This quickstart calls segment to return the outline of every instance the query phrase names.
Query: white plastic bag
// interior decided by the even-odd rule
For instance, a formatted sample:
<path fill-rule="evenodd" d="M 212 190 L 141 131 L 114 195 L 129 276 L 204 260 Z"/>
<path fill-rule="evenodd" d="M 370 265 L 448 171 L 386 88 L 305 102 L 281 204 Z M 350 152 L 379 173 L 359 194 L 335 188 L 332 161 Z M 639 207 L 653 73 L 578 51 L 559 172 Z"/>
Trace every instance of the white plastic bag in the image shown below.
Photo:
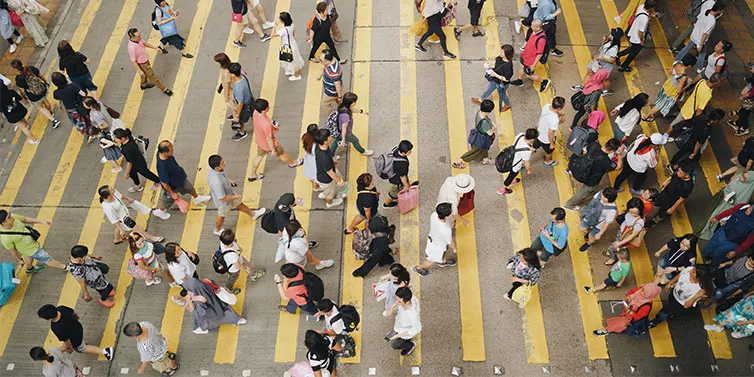
<path fill-rule="evenodd" d="M 232 305 L 236 304 L 237 300 L 237 296 L 230 292 L 227 288 L 223 287 L 217 287 L 219 288 L 215 289 L 215 293 L 220 300 L 230 305 Z"/>
<path fill-rule="evenodd" d="M 373 294 L 377 302 L 384 300 L 386 297 L 386 293 L 388 289 L 388 285 L 393 283 L 392 282 L 388 280 L 389 281 L 385 281 L 373 284 L 372 287 Z"/>
<path fill-rule="evenodd" d="M 136 210 L 143 215 L 147 215 L 152 211 L 149 207 L 142 203 L 137 200 L 134 200 L 133 202 L 129 204 L 130 207 Z"/>
<path fill-rule="evenodd" d="M 282 260 L 285 256 L 286 243 L 282 237 L 278 239 L 278 246 L 275 258 L 275 263 L 277 263 Z"/>

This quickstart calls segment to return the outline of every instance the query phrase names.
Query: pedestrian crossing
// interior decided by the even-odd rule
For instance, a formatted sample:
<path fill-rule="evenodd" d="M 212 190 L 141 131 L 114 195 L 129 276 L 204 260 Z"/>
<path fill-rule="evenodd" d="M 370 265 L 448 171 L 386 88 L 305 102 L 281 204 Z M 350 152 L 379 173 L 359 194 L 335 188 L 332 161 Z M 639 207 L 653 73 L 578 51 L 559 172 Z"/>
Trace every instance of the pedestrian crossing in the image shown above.
<path fill-rule="evenodd" d="M 298 106 L 281 106 L 278 100 L 290 95 L 291 84 L 281 78 L 277 54 L 280 44 L 279 39 L 273 39 L 269 45 L 250 43 L 256 51 L 248 54 L 232 47 L 236 24 L 228 29 L 226 22 L 222 29 L 210 27 L 213 17 L 227 17 L 228 4 L 213 0 L 198 0 L 194 15 L 182 15 L 193 20 L 182 27 L 188 27 L 186 51 L 195 54 L 196 59 L 180 59 L 176 62 L 176 53 L 164 57 L 179 66 L 172 86 L 174 93 L 160 117 L 161 123 L 151 124 L 140 119 L 144 96 L 162 96 L 157 92 L 151 93 L 140 90 L 138 75 L 134 75 L 124 102 L 123 119 L 128 127 L 133 127 L 136 133 L 153 132 L 159 135 L 153 139 L 153 145 L 162 140 L 184 140 L 197 142 L 190 147 L 176 142 L 177 155 L 198 154 L 196 170 L 193 182 L 200 195 L 208 193 L 206 174 L 208 156 L 218 153 L 224 156 L 228 147 L 225 113 L 226 107 L 223 97 L 213 92 L 216 85 L 196 85 L 200 81 L 215 82 L 216 65 L 207 63 L 221 45 L 233 61 L 240 61 L 247 70 L 260 71 L 261 83 L 258 97 L 267 99 L 275 113 L 288 119 L 300 117 L 300 129 L 293 123 L 287 123 L 283 143 L 291 152 L 292 159 L 303 155 L 298 138 L 310 123 L 323 123 L 320 112 L 321 96 L 321 82 L 316 79 L 322 67 L 318 64 L 309 64 L 305 74 L 306 79 L 297 84 L 306 86 Z M 138 295 L 145 293 L 143 288 L 136 288 L 125 269 L 130 255 L 126 246 L 111 246 L 108 236 L 103 235 L 102 210 L 95 194 L 84 215 L 79 218 L 70 218 L 56 210 L 64 204 L 68 182 L 87 178 L 74 175 L 77 160 L 95 155 L 76 130 L 71 130 L 55 167 L 47 167 L 50 183 L 36 218 L 71 224 L 69 228 L 81 229 L 77 243 L 86 245 L 97 255 L 103 255 L 111 268 L 110 279 L 114 280 L 117 273 L 115 306 L 108 312 L 91 313 L 83 319 L 85 328 L 90 317 L 98 322 L 102 332 L 87 332 L 86 338 L 91 342 L 98 341 L 102 346 L 117 345 L 116 352 L 133 355 L 133 345 L 118 336 L 125 319 L 138 314 L 161 318 L 161 331 L 168 340 L 170 350 L 200 357 L 213 353 L 214 364 L 248 364 L 251 359 L 241 351 L 243 346 L 252 336 L 261 334 L 259 329 L 246 330 L 236 326 L 222 326 L 216 336 L 216 341 L 204 342 L 202 352 L 185 347 L 179 348 L 180 343 L 196 345 L 193 334 L 182 334 L 188 325 L 184 323 L 186 315 L 183 307 L 173 304 L 168 297 L 178 294 L 179 288 L 151 290 L 149 294 L 161 297 L 150 301 L 163 303 L 150 308 L 134 309 L 135 313 L 129 313 L 139 302 Z M 376 77 L 373 73 L 375 51 L 385 49 L 382 32 L 374 28 L 374 10 L 379 5 L 371 0 L 358 0 L 356 4 L 353 55 L 353 64 L 347 69 L 351 71 L 351 90 L 359 96 L 359 106 L 366 111 L 379 106 L 383 93 L 371 93 L 371 84 L 378 80 L 395 80 L 397 84 L 399 123 L 391 131 L 398 131 L 389 137 L 382 119 L 371 116 L 355 116 L 354 131 L 366 146 L 370 139 L 383 141 L 388 136 L 391 145 L 404 138 L 413 142 L 414 150 L 411 156 L 410 182 L 425 176 L 434 178 L 430 181 L 422 180 L 422 190 L 434 191 L 446 176 L 466 172 L 481 179 L 498 181 L 500 177 L 487 168 L 475 165 L 471 168 L 459 169 L 445 167 L 431 175 L 426 172 L 425 166 L 433 166 L 421 157 L 426 144 L 420 143 L 419 134 L 432 125 L 418 105 L 426 103 L 418 96 L 417 87 L 424 84 L 419 82 L 417 68 L 424 69 L 426 62 L 419 64 L 413 46 L 416 38 L 406 29 L 418 18 L 412 0 L 401 0 L 395 4 L 399 11 L 399 39 L 396 45 L 388 46 L 398 58 L 396 62 L 398 76 L 394 78 Z M 458 265 L 457 276 L 459 308 L 443 308 L 454 313 L 448 319 L 457 319 L 460 323 L 459 347 L 461 360 L 480 362 L 495 360 L 487 346 L 493 337 L 484 321 L 492 314 L 485 311 L 483 291 L 485 283 L 481 271 L 489 267 L 481 257 L 482 249 L 488 247 L 485 238 L 491 237 L 476 230 L 488 218 L 476 218 L 473 212 L 465 217 L 470 225 L 457 224 L 456 241 L 458 245 Z M 288 364 L 301 359 L 304 349 L 302 341 L 304 328 L 315 328 L 303 321 L 300 314 L 276 313 L 277 293 L 260 295 L 258 291 L 275 289 L 269 282 L 279 266 L 265 263 L 273 251 L 255 247 L 262 244 L 256 238 L 256 223 L 245 215 L 239 215 L 235 229 L 245 258 L 254 260 L 253 265 L 266 268 L 268 276 L 253 284 L 247 284 L 247 276 L 243 273 L 237 284 L 242 290 L 234 309 L 245 318 L 254 313 L 275 312 L 273 317 L 267 313 L 264 322 L 274 336 L 261 341 L 275 344 L 270 353 L 275 363 Z M 473 67 L 479 68 L 481 58 L 493 59 L 498 54 L 503 30 L 511 30 L 500 25 L 501 19 L 494 18 L 496 4 L 489 0 L 484 7 L 487 35 L 483 51 L 470 55 L 452 36 L 452 27 L 446 27 L 449 50 L 458 54 L 460 60 L 447 60 L 442 63 L 440 87 L 444 87 L 445 108 L 432 109 L 432 117 L 447 118 L 447 129 L 435 127 L 432 131 L 439 137 L 447 139 L 448 151 L 440 151 L 453 159 L 466 151 L 466 135 L 471 123 L 468 119 L 467 98 L 479 94 L 466 88 L 479 88 L 479 80 L 464 70 L 468 62 L 475 61 Z M 588 254 L 569 251 L 585 351 L 590 360 L 609 359 L 608 346 L 604 338 L 594 336 L 591 331 L 602 326 L 603 316 L 599 307 L 598 296 L 586 294 L 581 288 L 601 279 L 601 272 L 596 270 Z M 209 223 L 213 209 L 192 204 L 184 219 L 176 213 L 170 221 L 171 226 L 156 223 L 147 216 L 139 215 L 136 220 L 142 226 L 156 226 L 162 230 L 176 230 L 171 234 L 164 234 L 168 241 L 176 240 L 179 234 L 182 248 L 201 253 L 205 266 L 201 277 L 222 278 L 212 274 L 207 267 L 216 239 L 211 233 Z M 540 188 L 527 183 L 514 188 L 514 193 L 500 200 L 499 205 L 507 226 L 499 229 L 500 233 L 511 235 L 511 242 L 495 263 L 502 265 L 512 253 L 529 245 L 543 213 L 531 213 L 527 205 L 526 191 L 530 193 Z M 548 346 L 559 340 L 549 338 L 553 324 L 547 322 L 548 303 L 543 300 L 541 286 L 534 289 L 531 303 L 514 318 L 520 318 L 525 345 L 525 359 L 527 363 L 547 365 L 555 358 L 558 351 Z M 317 225 L 312 214 L 322 206 L 313 195 L 311 186 L 300 167 L 286 185 L 269 186 L 266 181 L 244 182 L 242 195 L 246 204 L 252 208 L 273 203 L 281 193 L 293 190 L 295 196 L 303 199 L 304 205 L 296 208 L 296 216 L 308 233 Z M 103 89 L 116 86 L 108 80 L 121 62 L 116 59 L 123 56 L 121 47 L 125 45 L 125 31 L 133 26 L 135 11 L 140 8 L 139 0 L 126 0 L 117 6 L 122 7 L 102 52 L 87 52 L 97 64 L 93 79 L 100 87 L 100 94 L 107 93 L 108 98 L 119 98 Z M 354 305 L 361 313 L 370 306 L 369 292 L 373 278 L 363 279 L 351 277 L 351 272 L 360 265 L 351 252 L 351 236 L 339 237 L 341 243 L 328 245 L 330 249 L 343 247 L 340 277 L 326 281 L 327 295 L 333 298 L 339 298 L 341 303 Z M 434 206 L 434 199 L 420 203 L 420 208 L 402 216 L 398 219 L 399 234 L 400 262 L 409 268 L 420 261 L 424 244 L 422 236 L 426 231 L 426 219 L 420 217 L 419 213 L 429 213 Z M 568 35 L 578 72 L 583 74 L 592 55 L 574 0 L 562 0 L 559 5 L 563 8 L 563 21 L 566 25 L 559 33 Z M 34 308 L 23 302 L 31 295 L 45 288 L 30 282 L 31 278 L 20 273 L 21 282 L 10 302 L 0 309 L 0 323 L 17 324 L 23 319 L 28 322 L 37 321 Z M 0 196 L 0 205 L 7 206 L 16 203 L 19 195 L 24 195 L 22 188 L 35 159 L 38 146 L 24 144 Z M 357 346 L 357 357 L 341 360 L 345 364 L 362 364 L 375 361 L 374 353 L 386 353 L 382 339 L 367 339 L 364 335 L 367 328 L 386 325 L 377 321 L 374 316 L 362 314 L 362 328 L 353 333 Z M 516 133 L 531 126 L 537 114 L 527 113 L 514 106 L 512 110 L 501 114 L 495 112 L 500 149 L 511 144 Z M 537 179 L 537 185 L 549 184 L 563 204 L 573 193 L 573 184 L 565 172 L 566 167 L 563 140 L 561 136 L 554 157 L 562 163 L 555 167 L 550 183 Z M 82 47 L 90 32 L 89 28 L 98 13 L 101 3 L 97 0 L 86 2 L 78 25 L 69 40 L 76 50 Z M 671 358 L 678 356 L 669 327 L 664 323 L 650 331 L 654 357 Z M 635 282 L 640 285 L 653 280 L 654 265 L 650 255 L 645 246 L 632 252 Z M 59 287 L 53 287 L 58 304 L 76 308 L 80 292 L 79 284 L 67 274 Z M 712 148 L 708 148 L 700 162 L 709 194 L 714 193 L 722 187 L 713 177 L 721 170 Z M 370 169 L 371 159 L 350 152 L 347 163 L 343 159 L 340 170 L 347 173 L 347 180 L 353 184 L 357 175 Z M 735 356 L 725 333 L 707 332 L 708 343 L 716 359 L 731 359 Z M 6 350 L 8 345 L 16 337 L 24 335 L 10 326 L 0 326 L 0 361 L 29 364 L 31 360 L 12 360 Z M 117 173 L 110 173 L 110 165 L 105 165 L 95 185 L 96 173 L 86 172 L 91 183 L 86 184 L 88 191 L 81 193 L 85 198 L 103 184 L 119 186 Z M 662 48 L 642 52 L 639 59 L 656 59 L 661 63 L 653 68 L 667 74 L 672 64 L 672 56 Z M 646 68 L 641 65 L 625 76 L 625 87 L 629 95 L 640 93 L 645 87 L 640 75 Z M 406 366 L 422 366 L 422 350 L 428 343 L 444 341 L 420 335 L 417 350 L 411 355 L 400 362 Z M 674 234 L 691 233 L 691 222 L 684 208 L 671 218 Z M 268 18 L 292 7 L 301 10 L 314 7 L 293 4 L 290 0 L 265 3 Z M 46 118 L 36 117 L 31 132 L 38 137 L 53 137 L 52 132 L 62 132 L 65 127 L 56 131 L 46 131 Z M 568 224 L 571 231 L 568 243 L 572 246 L 581 244 L 577 216 L 568 215 Z M 614 27 L 613 16 L 618 14 L 616 4 L 607 0 L 601 0 L 600 4 L 603 10 L 607 26 Z M 256 146 L 253 139 L 237 143 L 248 149 L 242 155 L 248 154 L 247 165 L 243 171 L 248 173 L 256 153 Z M 655 44 L 661 47 L 668 45 L 662 26 L 654 20 L 651 24 Z M 421 284 L 433 284 L 432 276 L 441 272 L 433 272 L 423 283 L 418 275 L 412 274 L 412 291 L 421 298 Z M 47 247 L 55 258 L 62 261 L 66 259 L 70 245 L 54 245 Z M 158 193 L 147 186 L 140 201 L 154 208 L 157 203 Z M 347 202 L 344 219 L 347 224 L 356 213 L 355 194 Z M 662 161 L 656 170 L 657 180 L 661 183 L 667 176 L 664 166 L 668 158 L 663 149 Z M 208 119 L 190 119 L 196 105 L 208 109 Z M 603 141 L 612 136 L 611 122 L 607 119 L 601 128 L 600 137 Z M 540 106 L 551 102 L 554 94 L 554 90 L 538 94 Z M 514 94 L 532 102 L 534 94 L 528 86 Z M 705 323 L 712 323 L 714 308 L 701 310 Z M 60 344 L 50 331 L 44 340 L 45 347 Z M 208 42 L 204 38 L 229 31 L 227 40 L 218 42 L 216 38 Z M 645 133 L 657 132 L 658 127 L 655 123 L 641 124 Z M 439 313 L 439 308 L 423 308 L 423 318 L 433 318 L 432 313 Z M 151 31 L 148 43 L 155 45 L 159 42 L 159 32 Z M 342 236 L 341 222 L 328 228 L 331 233 Z M 301 26 L 298 33 L 302 33 L 306 13 L 294 13 Z M 259 65 L 245 63 L 249 55 L 259 55 Z M 630 195 L 624 191 L 617 202 L 624 204 Z M 48 231 L 42 229 L 40 243 L 44 244 Z M 606 102 L 600 99 L 600 108 L 608 114 Z M 146 109 L 153 108 L 152 97 L 148 97 Z M 654 98 L 654 88 L 647 87 L 649 97 Z M 41 328 L 47 325 L 40 320 L 34 324 Z M 150 62 L 156 59 L 155 53 L 150 50 Z M 190 138 L 183 137 L 189 131 L 195 134 Z M 555 76 L 554 80 L 565 81 L 567 78 Z M 543 169 L 538 169 L 537 174 L 549 174 Z M 614 81 L 621 81 L 620 75 L 613 75 Z M 282 165 L 279 161 L 273 160 L 266 163 Z M 384 357 L 398 358 L 397 352 Z M 272 168 L 276 174 L 282 170 L 276 166 Z M 338 292 L 338 297 L 333 297 L 329 292 Z M 331 212 L 327 216 L 344 216 Z M 381 190 L 383 202 L 387 193 Z M 477 202 L 477 207 L 490 204 Z M 63 228 L 52 227 L 53 233 Z M 545 280 L 550 270 L 542 273 Z M 151 161 L 151 170 L 155 168 L 155 161 Z M 265 161 L 259 171 L 265 171 Z M 29 213 L 19 207 L 18 212 Z M 563 82 L 558 88 L 568 87 Z M 50 67 L 56 67 L 54 58 Z M 619 98 L 629 98 L 621 93 Z M 534 216 L 531 224 L 528 216 Z M 525 102 L 519 98 L 514 102 Z M 261 298 L 263 302 L 252 301 Z M 249 317 L 250 323 L 256 319 Z M 14 357 L 21 353 L 13 352 Z M 660 309 L 655 305 L 655 312 Z"/>

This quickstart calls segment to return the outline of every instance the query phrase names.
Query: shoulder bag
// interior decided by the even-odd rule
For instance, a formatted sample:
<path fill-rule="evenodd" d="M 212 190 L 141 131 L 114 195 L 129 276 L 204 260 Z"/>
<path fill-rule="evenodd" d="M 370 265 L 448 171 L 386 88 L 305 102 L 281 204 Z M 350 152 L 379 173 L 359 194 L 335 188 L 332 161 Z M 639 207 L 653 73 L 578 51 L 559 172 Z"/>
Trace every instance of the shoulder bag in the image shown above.
<path fill-rule="evenodd" d="M 479 131 L 481 124 L 484 119 L 481 119 L 476 125 L 474 129 L 470 130 L 467 142 L 471 145 L 483 150 L 489 150 L 495 138 L 495 135 L 490 136 L 489 134 L 485 133 Z"/>
<path fill-rule="evenodd" d="M 0 232 L 0 235 L 23 235 L 31 237 L 33 240 L 38 241 L 41 235 L 39 231 L 30 226 L 26 225 L 25 227 L 29 231 L 28 233 L 20 232 Z"/>
<path fill-rule="evenodd" d="M 290 35 L 290 31 L 288 27 L 284 27 L 286 34 L 288 43 L 283 43 L 279 51 L 279 60 L 286 62 L 293 62 L 293 54 L 291 46 Z"/>

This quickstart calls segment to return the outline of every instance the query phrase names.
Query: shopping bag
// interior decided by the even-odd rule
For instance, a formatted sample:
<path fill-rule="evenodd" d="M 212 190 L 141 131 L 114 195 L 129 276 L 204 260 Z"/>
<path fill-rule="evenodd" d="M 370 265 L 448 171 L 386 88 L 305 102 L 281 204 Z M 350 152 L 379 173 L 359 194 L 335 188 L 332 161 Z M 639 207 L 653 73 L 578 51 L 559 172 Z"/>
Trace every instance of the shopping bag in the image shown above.
<path fill-rule="evenodd" d="M 275 258 L 275 263 L 277 263 L 283 259 L 285 255 L 285 250 L 287 245 L 285 241 L 284 241 L 282 237 L 281 236 L 278 240 L 278 246 Z"/>
<path fill-rule="evenodd" d="M 516 302 L 519 303 L 519 307 L 523 308 L 529 303 L 531 296 L 531 286 L 527 284 L 524 284 L 514 291 L 511 299 Z"/>
<path fill-rule="evenodd" d="M 291 377 L 314 377 L 314 373 L 311 367 L 308 362 L 303 361 L 295 363 L 287 372 L 287 375 Z"/>
<path fill-rule="evenodd" d="M 470 192 L 464 193 L 460 199 L 458 206 L 458 215 L 463 216 L 468 213 L 475 209 L 475 200 L 474 202 L 475 195 L 475 191 L 471 190 Z"/>
<path fill-rule="evenodd" d="M 189 208 L 189 203 L 183 199 L 182 198 L 178 198 L 180 199 L 175 200 L 175 204 L 178 206 L 179 210 L 183 213 L 187 213 L 187 212 Z"/>
<path fill-rule="evenodd" d="M 152 211 L 149 207 L 142 203 L 137 200 L 134 200 L 133 202 L 129 204 L 130 207 L 136 210 L 143 215 L 147 215 Z"/>
<path fill-rule="evenodd" d="M 141 280 L 145 280 L 153 275 L 152 271 L 142 268 L 136 263 L 134 259 L 129 259 L 127 267 L 127 273 L 136 279 Z"/>
<path fill-rule="evenodd" d="M 407 213 L 418 207 L 418 186 L 412 186 L 406 191 L 398 194 L 398 205 L 400 213 L 403 214 Z"/>
<path fill-rule="evenodd" d="M 386 298 L 386 294 L 388 286 L 388 284 L 392 284 L 392 282 L 388 281 L 383 281 L 385 282 L 376 283 L 372 284 L 372 288 L 373 294 L 377 302 L 384 300 Z"/>

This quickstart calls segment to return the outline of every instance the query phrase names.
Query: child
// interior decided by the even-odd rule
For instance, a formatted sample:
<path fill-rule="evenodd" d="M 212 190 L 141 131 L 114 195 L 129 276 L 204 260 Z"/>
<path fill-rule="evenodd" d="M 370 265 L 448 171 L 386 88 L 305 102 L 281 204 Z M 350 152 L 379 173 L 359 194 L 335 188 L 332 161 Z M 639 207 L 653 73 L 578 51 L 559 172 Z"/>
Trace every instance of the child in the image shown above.
<path fill-rule="evenodd" d="M 86 287 L 94 289 L 99 293 L 100 297 L 97 302 L 108 309 L 114 306 L 113 298 L 116 292 L 114 286 L 108 281 L 102 268 L 99 263 L 95 263 L 92 259 L 101 260 L 101 256 L 88 255 L 89 251 L 87 247 L 82 245 L 75 245 L 71 250 L 71 257 L 68 264 L 68 270 L 79 283 L 81 286 L 82 298 L 87 302 L 93 300 Z"/>
<path fill-rule="evenodd" d="M 609 226 L 615 219 L 617 215 L 617 208 L 615 204 L 618 192 L 614 189 L 609 187 L 597 193 L 586 207 L 581 212 L 580 230 L 585 233 L 585 243 L 578 249 L 582 252 L 585 252 L 598 240 L 602 237 Z"/>
<path fill-rule="evenodd" d="M 596 287 L 584 286 L 584 292 L 592 294 L 607 289 L 608 287 L 612 288 L 621 287 L 624 283 L 629 274 L 631 268 L 631 264 L 629 260 L 629 253 L 627 249 L 622 249 L 617 252 L 618 262 L 614 264 L 609 273 L 608 276 L 603 283 Z"/>
<path fill-rule="evenodd" d="M 550 217 L 545 225 L 540 228 L 540 233 L 534 240 L 531 245 L 532 249 L 539 251 L 540 263 L 541 267 L 543 268 L 551 255 L 560 255 L 565 249 L 567 245 L 567 239 L 569 231 L 568 226 L 565 222 L 566 213 L 564 209 L 560 207 L 556 207 L 550 213 Z"/>

